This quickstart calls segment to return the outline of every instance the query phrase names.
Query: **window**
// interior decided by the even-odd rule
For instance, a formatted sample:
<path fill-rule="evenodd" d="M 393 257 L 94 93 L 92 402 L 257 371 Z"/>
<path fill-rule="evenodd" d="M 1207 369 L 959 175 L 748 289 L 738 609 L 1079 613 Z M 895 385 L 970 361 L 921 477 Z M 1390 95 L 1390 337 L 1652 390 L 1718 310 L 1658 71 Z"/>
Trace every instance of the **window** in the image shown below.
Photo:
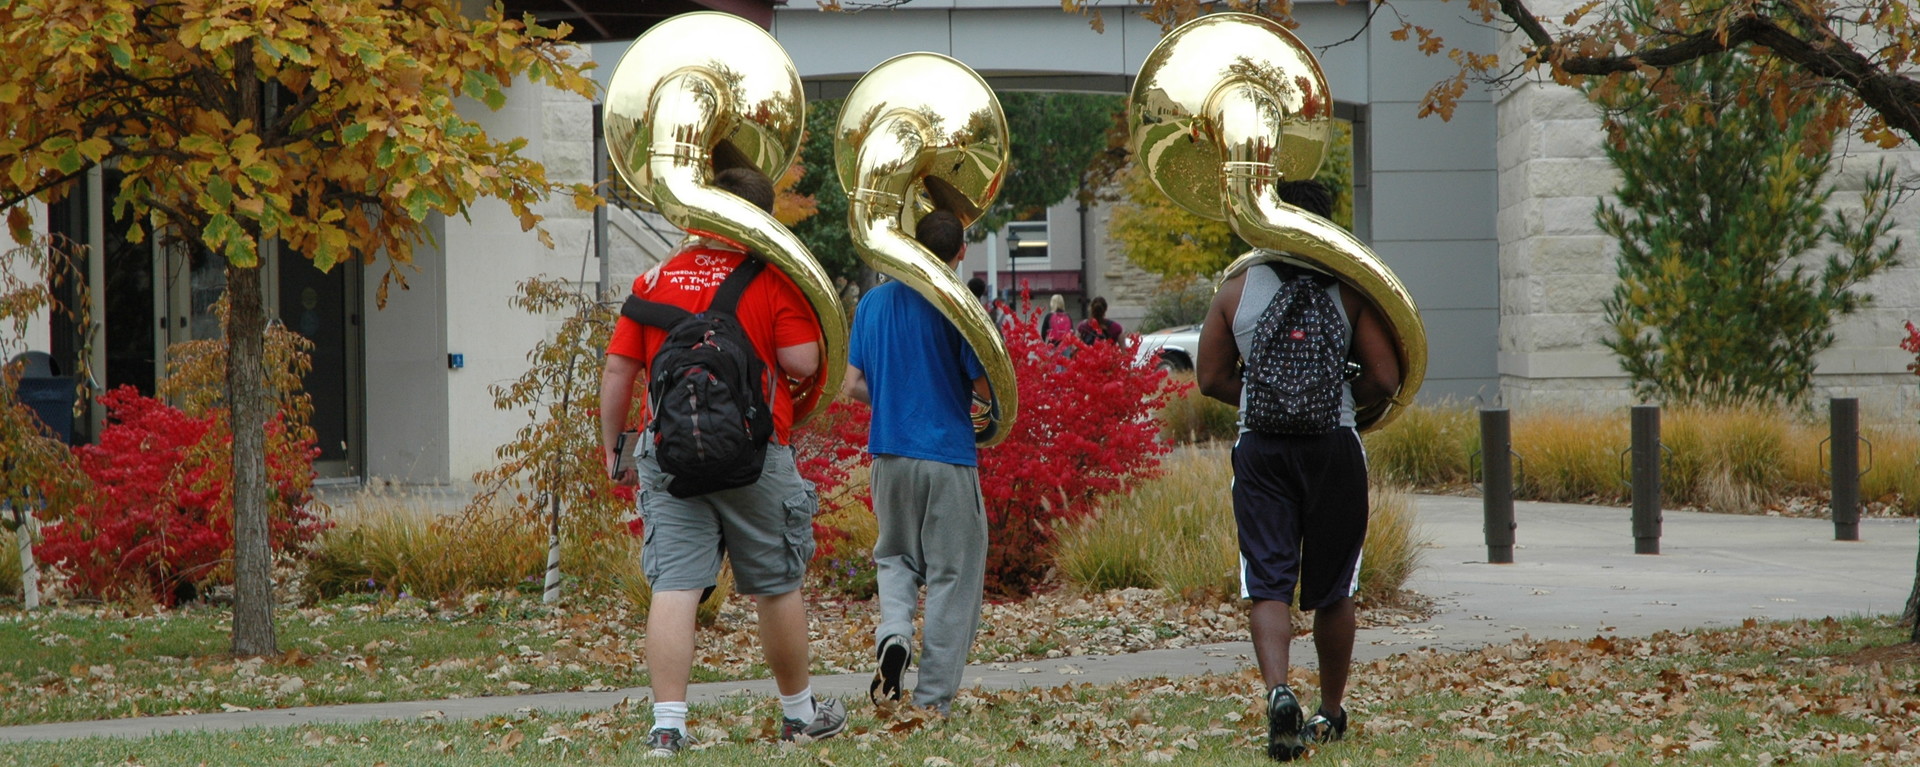
<path fill-rule="evenodd" d="M 1008 223 L 1006 231 L 1006 239 L 1009 256 L 1023 263 L 1046 263 L 1049 259 L 1049 242 L 1048 225 L 1045 220 Z"/>

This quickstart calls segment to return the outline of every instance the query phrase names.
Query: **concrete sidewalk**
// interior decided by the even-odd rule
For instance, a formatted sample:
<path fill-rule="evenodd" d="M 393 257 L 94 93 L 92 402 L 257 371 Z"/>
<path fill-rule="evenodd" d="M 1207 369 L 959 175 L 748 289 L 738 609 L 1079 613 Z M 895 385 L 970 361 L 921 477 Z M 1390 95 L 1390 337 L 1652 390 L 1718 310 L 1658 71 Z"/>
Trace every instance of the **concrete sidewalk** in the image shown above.
<path fill-rule="evenodd" d="M 1435 615 L 1424 623 L 1361 631 L 1354 656 L 1362 662 L 1419 648 L 1465 649 L 1506 642 L 1525 634 L 1538 638 L 1583 638 L 1598 634 L 1645 635 L 1662 630 L 1736 625 L 1747 618 L 1786 619 L 1890 613 L 1900 611 L 1915 576 L 1917 521 L 1862 519 L 1860 542 L 1836 542 L 1828 521 L 1666 511 L 1661 555 L 1634 555 L 1629 511 L 1623 508 L 1518 502 L 1515 565 L 1487 565 L 1479 498 L 1415 496 L 1420 532 L 1430 542 L 1410 587 L 1437 600 Z M 556 711 L 600 709 L 649 695 L 645 687 L 606 692 L 553 693 L 465 699 L 363 704 L 51 724 L 0 728 L 0 742 L 91 737 L 141 737 L 160 733 L 429 718 L 464 719 L 510 714 L 524 708 Z M 1113 682 L 1129 679 L 1231 672 L 1252 664 L 1248 642 L 1114 655 L 970 666 L 966 682 L 993 689 Z M 697 704 L 736 694 L 773 695 L 771 680 L 694 684 L 690 696 Z M 868 674 L 814 677 L 816 692 L 865 702 Z M 1293 649 L 1294 664 L 1312 666 L 1312 643 L 1302 638 Z"/>

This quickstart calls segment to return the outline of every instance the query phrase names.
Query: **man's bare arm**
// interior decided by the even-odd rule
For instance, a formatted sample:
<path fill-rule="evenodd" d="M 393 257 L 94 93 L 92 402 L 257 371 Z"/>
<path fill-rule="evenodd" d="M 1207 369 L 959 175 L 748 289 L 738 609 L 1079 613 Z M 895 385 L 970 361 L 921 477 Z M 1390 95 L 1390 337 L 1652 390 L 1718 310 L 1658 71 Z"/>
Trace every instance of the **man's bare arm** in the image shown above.
<path fill-rule="evenodd" d="M 1245 273 L 1225 281 L 1216 293 L 1209 308 L 1202 329 L 1194 368 L 1201 394 L 1236 407 L 1240 405 L 1242 382 L 1238 373 L 1239 353 L 1233 335 L 1232 322 L 1239 303 L 1245 280 Z"/>
<path fill-rule="evenodd" d="M 860 368 L 849 365 L 843 380 L 841 395 L 850 397 L 858 402 L 871 404 L 870 395 L 867 382 L 863 372 Z"/>
<path fill-rule="evenodd" d="M 600 390 L 600 424 L 603 459 L 610 473 L 613 467 L 613 447 L 620 433 L 627 429 L 627 415 L 631 408 L 635 381 L 644 364 L 636 358 L 609 353 L 606 357 Z M 634 485 L 635 477 L 630 472 L 616 479 L 619 484 Z"/>
<path fill-rule="evenodd" d="M 1397 351 L 1383 318 L 1371 302 L 1361 299 L 1359 303 L 1358 317 L 1355 323 L 1353 356 L 1362 366 L 1361 376 L 1351 384 L 1356 408 L 1366 408 L 1396 394 L 1400 385 L 1401 373 Z"/>
<path fill-rule="evenodd" d="M 818 341 L 783 347 L 776 349 L 776 360 L 784 375 L 795 380 L 803 381 L 815 375 L 820 366 Z"/>

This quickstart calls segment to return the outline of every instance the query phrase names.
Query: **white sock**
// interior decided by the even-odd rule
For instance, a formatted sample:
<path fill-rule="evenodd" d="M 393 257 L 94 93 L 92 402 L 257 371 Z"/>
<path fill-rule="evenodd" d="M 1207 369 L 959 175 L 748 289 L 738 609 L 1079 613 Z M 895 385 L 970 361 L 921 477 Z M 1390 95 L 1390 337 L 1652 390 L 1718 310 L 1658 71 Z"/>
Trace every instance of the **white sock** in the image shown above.
<path fill-rule="evenodd" d="M 785 718 L 811 723 L 816 713 L 811 686 L 793 695 L 783 695 L 779 696 Z"/>
<path fill-rule="evenodd" d="M 673 702 L 657 702 L 653 704 L 654 729 L 673 729 L 685 734 L 688 705 L 687 701 L 677 701 Z"/>

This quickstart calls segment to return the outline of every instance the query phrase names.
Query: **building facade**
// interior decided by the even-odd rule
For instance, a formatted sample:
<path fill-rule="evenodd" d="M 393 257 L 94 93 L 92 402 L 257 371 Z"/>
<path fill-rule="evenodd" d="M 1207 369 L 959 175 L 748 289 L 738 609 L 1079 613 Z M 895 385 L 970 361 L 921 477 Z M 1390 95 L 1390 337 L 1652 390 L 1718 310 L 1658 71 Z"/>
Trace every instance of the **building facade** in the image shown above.
<path fill-rule="evenodd" d="M 1298 33 L 1320 56 L 1341 116 L 1354 124 L 1356 231 L 1409 286 L 1427 324 L 1431 360 L 1422 400 L 1516 407 L 1616 407 L 1634 402 L 1626 380 L 1602 341 L 1601 302 L 1615 284 L 1614 245 L 1595 226 L 1592 212 L 1618 181 L 1601 151 L 1598 116 L 1577 91 L 1532 81 L 1498 92 L 1470 90 L 1450 120 L 1418 117 L 1421 96 L 1448 71 L 1381 25 L 1367 26 L 1365 5 L 1303 0 L 1295 4 Z M 559 198 L 544 210 L 557 247 L 546 249 L 495 201 L 480 201 L 467 220 L 434 220 L 433 241 L 421 248 L 382 308 L 373 297 L 381 274 L 344 266 L 322 276 L 302 258 L 268 259 L 270 312 L 317 342 L 313 390 L 326 474 L 417 483 L 459 483 L 497 461 L 493 452 L 527 422 L 528 414 L 494 409 L 491 387 L 508 384 L 528 369 L 527 353 L 559 322 L 512 307 L 517 284 L 534 276 L 582 281 L 581 289 L 616 295 L 675 246 L 680 233 L 655 215 L 616 208 L 597 218 Z M 1124 93 L 1161 30 L 1129 9 L 1108 9 L 1102 34 L 1052 0 L 917 0 L 894 10 L 844 14 L 797 7 L 770 9 L 766 22 L 798 66 L 811 98 L 836 97 L 873 66 L 898 53 L 929 49 L 965 61 L 997 88 Z M 222 287 L 219 267 L 151 244 L 129 246 L 105 212 L 114 179 L 102 169 L 66 204 L 37 210 L 38 221 L 93 246 L 97 333 L 93 366 L 100 384 L 150 387 L 165 365 L 166 344 L 219 332 L 205 309 Z M 1158 281 L 1119 257 L 1106 234 L 1110 208 L 1068 201 L 971 249 L 961 273 L 990 275 L 1005 287 L 1027 279 L 1037 295 L 1108 296 L 1114 317 L 1133 330 Z M 1861 397 L 1866 418 L 1910 421 L 1920 401 L 1897 342 L 1903 321 L 1920 313 L 1920 255 L 1870 282 L 1877 304 L 1840 324 L 1836 345 L 1820 357 L 1821 394 Z M 603 178 L 593 102 L 537 85 L 521 84 L 499 112 L 473 104 L 466 112 L 495 137 L 520 136 L 555 181 Z M 1484 50 L 1513 45 L 1439 0 L 1403 0 L 1398 12 L 1456 45 Z M 1909 183 L 1920 171 L 1920 154 L 1848 147 L 1835 204 L 1846 205 L 1865 171 L 1884 159 Z M 72 329 L 43 316 L 19 346 L 70 355 Z M 1908 248 L 1920 247 L 1916 201 L 1906 201 L 1897 217 Z M 592 47 L 608 73 L 625 44 Z M 1547 17 L 1572 8 L 1569 1 L 1535 9 Z"/>

